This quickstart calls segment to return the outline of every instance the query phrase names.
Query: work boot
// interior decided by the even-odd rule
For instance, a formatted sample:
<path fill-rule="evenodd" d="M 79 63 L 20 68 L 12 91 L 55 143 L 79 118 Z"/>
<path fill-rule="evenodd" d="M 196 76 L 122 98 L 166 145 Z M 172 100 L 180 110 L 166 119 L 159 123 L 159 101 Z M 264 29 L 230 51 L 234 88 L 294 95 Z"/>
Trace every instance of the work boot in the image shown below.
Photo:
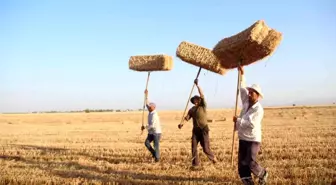
<path fill-rule="evenodd" d="M 266 185 L 267 180 L 268 176 L 269 175 L 267 171 L 265 169 L 265 171 L 264 175 L 260 178 L 259 179 L 259 185 Z"/>

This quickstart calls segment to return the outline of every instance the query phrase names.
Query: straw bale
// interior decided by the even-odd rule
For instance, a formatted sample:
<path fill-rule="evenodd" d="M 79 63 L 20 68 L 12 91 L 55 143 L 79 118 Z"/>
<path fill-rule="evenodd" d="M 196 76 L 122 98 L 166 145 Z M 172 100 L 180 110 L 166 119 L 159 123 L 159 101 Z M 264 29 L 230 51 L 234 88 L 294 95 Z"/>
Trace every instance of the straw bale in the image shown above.
<path fill-rule="evenodd" d="M 225 38 L 218 42 L 216 46 L 214 47 L 213 52 L 220 60 L 221 66 L 227 69 L 237 68 L 238 62 L 241 58 L 241 65 L 248 65 L 263 59 L 268 56 L 272 54 L 280 43 L 282 39 L 282 34 L 279 32 L 267 26 L 263 20 L 259 20 L 252 25 L 248 28 L 231 37 Z"/>
<path fill-rule="evenodd" d="M 155 71 L 168 71 L 172 69 L 173 67 L 173 60 L 171 56 L 161 54 L 159 55 L 145 55 L 131 56 L 129 60 L 129 69 L 137 71 L 148 71 L 146 72 Z"/>
<path fill-rule="evenodd" d="M 190 64 L 200 67 L 218 74 L 223 75 L 226 73 L 226 69 L 222 68 L 221 67 L 219 61 L 215 55 L 213 54 L 211 50 L 194 44 L 189 42 L 184 41 L 182 42 L 181 42 L 177 49 L 176 54 L 181 60 Z"/>
<path fill-rule="evenodd" d="M 279 32 L 273 29 L 271 29 L 268 34 L 266 38 L 263 41 L 261 45 L 262 49 L 261 47 L 260 53 L 262 53 L 262 55 L 269 56 L 273 54 L 273 53 L 279 45 L 282 39 L 282 33 Z"/>

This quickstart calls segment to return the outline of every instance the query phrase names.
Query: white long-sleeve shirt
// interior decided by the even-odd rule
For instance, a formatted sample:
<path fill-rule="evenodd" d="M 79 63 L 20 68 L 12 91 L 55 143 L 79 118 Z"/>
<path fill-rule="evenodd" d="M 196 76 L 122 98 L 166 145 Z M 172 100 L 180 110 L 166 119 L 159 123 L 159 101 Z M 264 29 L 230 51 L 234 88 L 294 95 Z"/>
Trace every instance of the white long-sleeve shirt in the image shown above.
<path fill-rule="evenodd" d="M 148 123 L 147 127 L 149 135 L 150 134 L 161 133 L 161 128 L 160 119 L 157 111 L 155 110 L 151 112 L 149 112 L 148 117 Z"/>
<path fill-rule="evenodd" d="M 261 142 L 262 135 L 261 128 L 261 123 L 264 115 L 264 111 L 262 105 L 258 102 L 253 105 L 248 111 L 248 108 L 249 104 L 248 91 L 246 87 L 245 79 L 244 75 L 242 75 L 241 82 L 240 94 L 242 103 L 243 105 L 240 116 L 237 120 L 236 124 L 236 128 L 238 131 L 238 136 L 240 140 L 250 141 Z"/>

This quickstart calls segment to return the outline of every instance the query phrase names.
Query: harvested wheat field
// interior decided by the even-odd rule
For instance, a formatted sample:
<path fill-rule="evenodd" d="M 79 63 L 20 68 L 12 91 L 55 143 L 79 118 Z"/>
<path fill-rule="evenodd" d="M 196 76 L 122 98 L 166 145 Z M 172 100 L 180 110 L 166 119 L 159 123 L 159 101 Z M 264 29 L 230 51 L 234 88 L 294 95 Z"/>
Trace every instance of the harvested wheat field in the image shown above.
<path fill-rule="evenodd" d="M 222 121 L 209 122 L 210 130 L 211 147 L 220 162 L 214 165 L 206 158 L 199 145 L 199 152 L 202 169 L 195 171 L 191 170 L 191 134 L 192 122 L 187 123 L 180 131 L 177 126 L 181 118 L 182 112 L 159 112 L 163 129 L 163 134 L 161 142 L 161 160 L 159 164 L 154 163 L 144 145 L 146 134 L 140 135 L 141 119 L 141 112 L 107 113 L 34 114 L 0 114 L 0 142 L 1 147 L 0 156 L 0 184 L 118 184 L 181 184 L 240 184 L 237 172 L 237 165 L 230 167 L 230 159 L 233 110 L 209 110 L 209 118 Z M 258 159 L 262 165 L 267 167 L 270 173 L 269 184 L 329 184 L 336 179 L 336 106 L 318 107 L 266 108 L 263 124 L 263 138 L 262 149 Z M 234 160 L 237 161 L 237 153 Z"/>

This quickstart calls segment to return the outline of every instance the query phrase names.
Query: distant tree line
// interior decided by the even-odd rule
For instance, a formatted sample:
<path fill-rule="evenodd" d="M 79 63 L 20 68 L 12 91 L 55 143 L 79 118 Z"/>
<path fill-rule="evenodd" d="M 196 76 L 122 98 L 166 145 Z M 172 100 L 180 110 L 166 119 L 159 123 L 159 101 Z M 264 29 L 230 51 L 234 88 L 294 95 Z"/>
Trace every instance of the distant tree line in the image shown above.
<path fill-rule="evenodd" d="M 85 113 L 94 112 L 116 112 L 120 110 L 108 109 L 85 109 L 84 111 Z"/>
<path fill-rule="evenodd" d="M 35 111 L 30 113 L 36 113 L 34 114 L 41 113 L 78 113 L 83 112 L 87 113 L 94 112 L 127 112 L 138 111 L 142 111 L 142 109 L 136 109 L 138 110 L 130 109 L 87 109 L 83 110 L 69 111 Z"/>
<path fill-rule="evenodd" d="M 141 110 L 142 112 L 142 109 L 135 110 L 131 109 L 124 109 L 126 110 L 118 109 L 85 109 L 84 111 L 85 113 L 96 112 L 126 112 L 139 111 Z"/>

